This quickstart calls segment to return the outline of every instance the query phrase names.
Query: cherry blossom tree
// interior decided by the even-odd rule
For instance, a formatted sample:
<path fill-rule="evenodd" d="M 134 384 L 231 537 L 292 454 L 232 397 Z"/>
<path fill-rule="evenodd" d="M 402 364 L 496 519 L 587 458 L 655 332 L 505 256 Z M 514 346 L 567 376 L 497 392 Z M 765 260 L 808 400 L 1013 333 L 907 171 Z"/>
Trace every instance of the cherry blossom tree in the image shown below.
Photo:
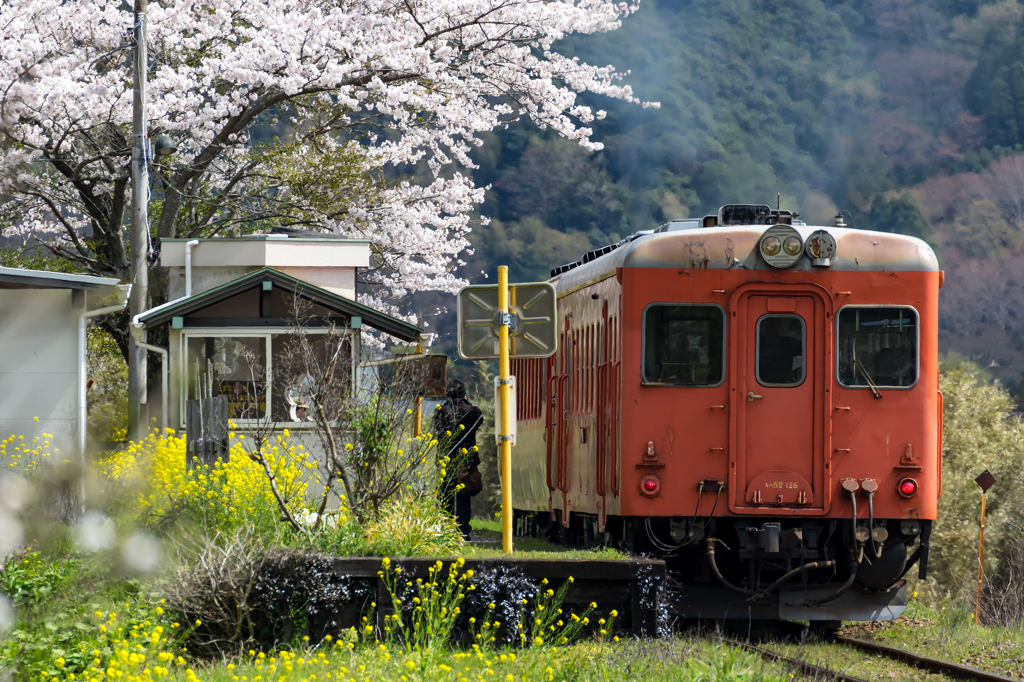
<path fill-rule="evenodd" d="M 151 211 L 152 240 L 256 231 L 270 224 L 299 226 L 372 240 L 378 267 L 368 271 L 363 301 L 395 312 L 394 302 L 414 290 L 454 291 L 461 283 L 456 271 L 484 191 L 469 177 L 471 147 L 481 144 L 479 135 L 523 116 L 591 149 L 600 149 L 586 124 L 604 115 L 576 101 L 584 91 L 637 102 L 612 66 L 593 66 L 555 52 L 551 46 L 564 36 L 613 30 L 636 7 L 603 0 L 150 0 L 148 22 L 149 65 L 148 126 L 152 137 L 165 132 L 178 142 L 177 153 L 150 166 L 154 184 Z M 6 234 L 29 235 L 55 254 L 92 273 L 125 277 L 129 259 L 126 207 L 130 204 L 131 32 L 135 19 L 127 3 L 111 0 L 5 0 L 0 6 L 0 224 Z M 258 142 L 268 127 L 281 133 L 280 139 Z"/>

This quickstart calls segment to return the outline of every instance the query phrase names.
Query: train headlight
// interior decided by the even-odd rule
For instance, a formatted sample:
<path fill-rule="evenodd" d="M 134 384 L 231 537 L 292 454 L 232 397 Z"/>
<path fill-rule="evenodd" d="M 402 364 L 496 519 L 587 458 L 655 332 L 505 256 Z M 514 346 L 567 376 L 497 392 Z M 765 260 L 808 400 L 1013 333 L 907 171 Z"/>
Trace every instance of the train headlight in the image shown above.
<path fill-rule="evenodd" d="M 652 473 L 647 473 L 640 478 L 639 489 L 642 494 L 648 497 L 655 497 L 660 493 L 661 485 L 661 481 L 660 477 Z"/>
<path fill-rule="evenodd" d="M 783 241 L 783 251 L 790 256 L 794 256 L 799 254 L 803 246 L 799 238 L 800 237 L 790 236 Z"/>
<path fill-rule="evenodd" d="M 898 484 L 898 493 L 905 498 L 909 498 L 915 495 L 918 490 L 918 483 L 912 478 L 903 478 Z"/>
<path fill-rule="evenodd" d="M 769 228 L 762 236 L 760 242 L 760 251 L 763 259 L 771 267 L 781 269 L 791 267 L 801 258 L 804 247 L 803 241 L 796 229 L 789 225 L 777 224 Z"/>

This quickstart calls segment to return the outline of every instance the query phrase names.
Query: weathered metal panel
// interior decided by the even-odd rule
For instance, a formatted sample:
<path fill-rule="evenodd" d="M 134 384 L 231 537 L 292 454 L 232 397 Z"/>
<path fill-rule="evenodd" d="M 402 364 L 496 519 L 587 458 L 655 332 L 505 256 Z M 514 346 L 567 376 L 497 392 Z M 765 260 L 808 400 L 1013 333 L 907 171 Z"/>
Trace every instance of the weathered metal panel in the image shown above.
<path fill-rule="evenodd" d="M 663 233 L 643 237 L 633 242 L 624 256 L 623 267 L 677 267 L 699 269 L 738 269 L 758 270 L 771 269 L 758 254 L 758 241 L 769 226 L 723 227 Z M 793 226 L 804 241 L 815 231 L 823 228 L 837 239 L 837 253 L 829 268 L 814 267 L 804 254 L 790 270 L 821 271 L 937 271 L 939 267 L 935 253 L 929 245 L 917 238 L 890 233 L 829 227 Z"/>
<path fill-rule="evenodd" d="M 560 296 L 586 285 L 614 275 L 616 268 L 655 267 L 697 269 L 725 269 L 772 270 L 757 253 L 758 243 L 761 236 L 771 225 L 742 227 L 733 226 L 674 231 L 643 236 L 605 255 L 561 275 L 553 280 Z M 837 254 L 828 268 L 813 266 L 806 254 L 788 271 L 939 271 L 939 265 L 935 252 L 927 243 L 914 237 L 877 231 L 815 226 L 792 226 L 805 242 L 810 235 L 819 230 L 825 230 L 837 239 Z"/>

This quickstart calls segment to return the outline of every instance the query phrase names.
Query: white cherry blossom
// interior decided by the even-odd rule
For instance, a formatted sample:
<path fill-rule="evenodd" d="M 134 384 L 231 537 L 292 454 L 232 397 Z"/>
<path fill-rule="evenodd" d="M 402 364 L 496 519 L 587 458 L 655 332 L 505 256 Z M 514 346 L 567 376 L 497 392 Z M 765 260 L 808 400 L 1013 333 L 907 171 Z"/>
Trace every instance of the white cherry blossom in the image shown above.
<path fill-rule="evenodd" d="M 309 227 L 372 240 L 382 267 L 371 269 L 367 301 L 395 311 L 394 301 L 421 289 L 453 291 L 463 283 L 454 273 L 484 193 L 470 178 L 470 150 L 481 143 L 480 134 L 524 116 L 590 149 L 600 149 L 586 124 L 605 114 L 578 103 L 577 93 L 590 92 L 637 102 L 612 66 L 586 64 L 551 50 L 566 35 L 614 30 L 635 6 L 603 0 L 150 0 L 148 23 L 150 62 L 148 112 L 150 132 L 170 134 L 178 143 L 178 153 L 151 169 L 156 177 L 151 212 L 155 244 L 165 237 L 208 236 L 278 224 Z M 93 273 L 124 276 L 130 251 L 125 224 L 130 201 L 131 35 L 134 17 L 120 0 L 4 0 L 0 5 L 0 197 L 0 223 L 6 234 L 31 234 L 61 256 L 78 261 Z M 251 144 L 256 124 L 288 132 L 282 147 Z M 357 174 L 339 185 L 323 163 L 341 153 Z"/>

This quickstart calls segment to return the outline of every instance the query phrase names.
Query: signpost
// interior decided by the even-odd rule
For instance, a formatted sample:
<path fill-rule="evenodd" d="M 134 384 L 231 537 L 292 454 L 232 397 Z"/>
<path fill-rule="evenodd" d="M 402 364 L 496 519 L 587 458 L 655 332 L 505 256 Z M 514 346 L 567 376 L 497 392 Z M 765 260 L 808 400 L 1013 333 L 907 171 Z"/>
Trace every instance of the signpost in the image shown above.
<path fill-rule="evenodd" d="M 537 283 L 508 285 L 508 266 L 499 266 L 498 271 L 498 285 L 464 287 L 458 292 L 457 299 L 459 353 L 463 358 L 473 360 L 499 360 L 499 375 L 497 381 L 497 406 L 499 431 L 496 435 L 499 449 L 502 490 L 502 513 L 503 551 L 509 555 L 512 550 L 511 449 L 513 444 L 514 408 L 511 389 L 513 380 L 510 374 L 510 358 L 541 358 L 555 354 L 557 342 L 556 317 L 556 291 L 551 283 Z"/>
<path fill-rule="evenodd" d="M 555 323 L 556 315 L 556 293 L 553 285 L 545 282 L 506 285 L 506 307 L 502 310 L 500 301 L 501 271 L 499 267 L 499 285 L 475 285 L 465 287 L 458 292 L 457 306 L 459 323 L 458 338 L 459 353 L 463 358 L 471 360 L 500 360 L 500 340 L 501 312 L 509 313 L 510 358 L 541 358 L 551 356 L 556 350 L 557 331 Z"/>
<path fill-rule="evenodd" d="M 982 488 L 982 498 L 980 522 L 979 555 L 975 620 L 976 624 L 980 624 L 980 605 L 982 585 L 983 565 L 983 544 L 985 521 L 986 497 L 987 490 L 996 482 L 995 478 L 987 469 L 975 479 L 976 483 Z"/>

